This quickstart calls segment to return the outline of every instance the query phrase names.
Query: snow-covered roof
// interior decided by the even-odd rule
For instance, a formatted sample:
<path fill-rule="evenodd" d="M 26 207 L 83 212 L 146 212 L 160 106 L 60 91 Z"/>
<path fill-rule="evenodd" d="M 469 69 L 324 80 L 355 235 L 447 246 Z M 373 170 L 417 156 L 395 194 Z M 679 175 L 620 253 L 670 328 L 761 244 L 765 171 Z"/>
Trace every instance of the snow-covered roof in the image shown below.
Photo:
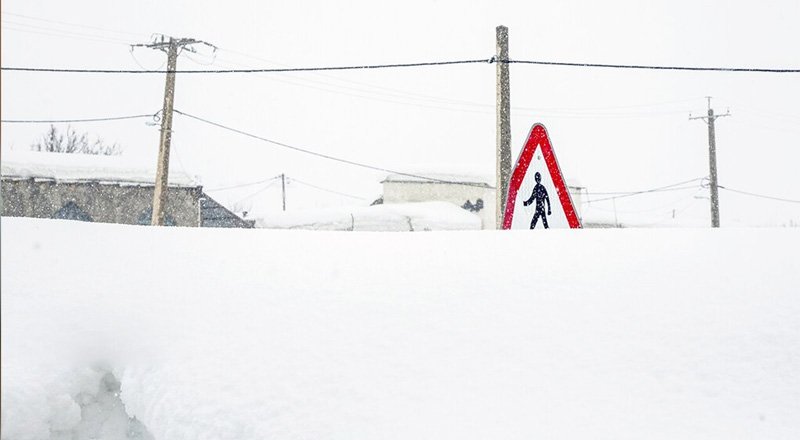
<path fill-rule="evenodd" d="M 426 163 L 421 163 L 408 166 L 401 170 L 405 173 L 393 173 L 388 175 L 381 183 L 388 182 L 429 182 L 444 181 L 451 182 L 484 184 L 488 186 L 495 185 L 494 163 L 487 167 L 486 164 L 466 163 L 450 163 L 443 166 L 439 165 L 434 166 Z"/>
<path fill-rule="evenodd" d="M 152 164 L 133 159 L 123 155 L 115 156 L 18 151 L 4 152 L 0 162 L 1 175 L 5 179 L 29 179 L 52 180 L 65 183 L 80 182 L 92 182 L 141 185 L 154 185 L 156 166 L 155 157 Z M 198 177 L 189 175 L 181 170 L 170 167 L 169 174 L 169 186 L 195 187 L 201 185 Z"/>
<path fill-rule="evenodd" d="M 411 172 L 407 174 L 390 174 L 381 182 L 408 182 L 431 183 L 445 183 L 454 182 L 461 183 L 482 184 L 488 187 L 494 184 L 494 176 L 482 175 L 448 174 L 450 173 L 429 173 L 431 172 L 417 173 Z"/>

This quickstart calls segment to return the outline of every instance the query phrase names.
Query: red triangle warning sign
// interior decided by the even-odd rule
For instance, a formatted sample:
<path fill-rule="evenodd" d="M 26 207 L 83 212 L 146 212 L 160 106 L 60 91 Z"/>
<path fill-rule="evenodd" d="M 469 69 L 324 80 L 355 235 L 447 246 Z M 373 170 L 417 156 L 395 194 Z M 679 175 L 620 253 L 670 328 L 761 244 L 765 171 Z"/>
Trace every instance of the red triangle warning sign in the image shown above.
<path fill-rule="evenodd" d="M 582 228 L 544 125 L 537 123 L 532 127 L 526 143 L 518 158 L 510 180 L 503 225 L 503 229 L 538 229 L 561 228 Z"/>

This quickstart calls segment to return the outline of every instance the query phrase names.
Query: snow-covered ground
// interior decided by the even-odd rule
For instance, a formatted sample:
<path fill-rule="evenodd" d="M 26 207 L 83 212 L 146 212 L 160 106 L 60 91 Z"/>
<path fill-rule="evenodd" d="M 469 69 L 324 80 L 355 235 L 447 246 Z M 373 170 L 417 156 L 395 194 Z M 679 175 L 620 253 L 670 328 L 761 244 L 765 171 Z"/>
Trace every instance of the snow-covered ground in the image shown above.
<path fill-rule="evenodd" d="M 430 231 L 453 230 L 481 230 L 481 220 L 477 215 L 451 203 L 445 202 L 422 202 L 420 203 L 407 203 L 385 204 L 364 207 L 346 206 L 335 208 L 302 210 L 273 213 L 256 219 L 256 226 L 260 228 L 283 229 L 298 229 L 340 231 Z"/>
<path fill-rule="evenodd" d="M 800 439 L 800 232 L 796 229 L 586 230 L 381 233 L 161 228 L 2 218 L 2 439 L 16 440 L 49 438 L 266 439 L 780 439 Z"/>

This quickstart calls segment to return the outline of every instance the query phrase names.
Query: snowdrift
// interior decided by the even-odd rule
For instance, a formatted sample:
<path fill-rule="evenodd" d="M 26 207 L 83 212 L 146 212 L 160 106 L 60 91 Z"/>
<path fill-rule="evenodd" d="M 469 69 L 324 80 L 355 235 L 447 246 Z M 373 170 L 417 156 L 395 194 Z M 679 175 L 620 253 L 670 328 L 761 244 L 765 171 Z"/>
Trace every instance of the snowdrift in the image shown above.
<path fill-rule="evenodd" d="M 449 202 L 422 202 L 414 203 L 385 204 L 363 207 L 347 207 L 307 210 L 300 210 L 293 212 L 280 212 L 265 216 L 256 219 L 256 226 L 260 228 L 275 229 L 297 229 L 339 231 L 361 231 L 384 232 L 461 230 L 481 230 L 481 218 Z"/>
<path fill-rule="evenodd" d="M 2 218 L 2 439 L 82 438 L 229 439 L 730 439 L 734 438 L 793 439 L 800 437 L 800 258 L 800 233 L 797 229 L 671 230 L 482 231 L 434 232 L 423 234 L 162 228 Z"/>

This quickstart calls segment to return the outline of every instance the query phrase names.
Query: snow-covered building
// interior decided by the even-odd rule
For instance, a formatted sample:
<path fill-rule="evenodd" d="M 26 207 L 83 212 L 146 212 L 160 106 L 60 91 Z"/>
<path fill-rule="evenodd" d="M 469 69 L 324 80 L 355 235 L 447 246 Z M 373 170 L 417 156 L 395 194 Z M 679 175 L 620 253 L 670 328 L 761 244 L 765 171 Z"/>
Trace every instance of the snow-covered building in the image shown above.
<path fill-rule="evenodd" d="M 495 192 L 495 175 L 463 174 L 422 173 L 408 173 L 414 175 L 402 174 L 391 174 L 382 181 L 383 189 L 382 203 L 387 204 L 418 202 L 441 201 L 452 203 L 480 217 L 482 229 L 495 229 L 496 224 L 495 209 L 496 205 Z M 579 217 L 581 216 L 580 208 L 582 187 L 569 183 L 568 188 Z"/>
<path fill-rule="evenodd" d="M 50 218 L 112 223 L 148 225 L 151 218 L 155 176 L 155 167 L 133 167 L 120 156 L 110 156 L 32 152 L 9 152 L 4 155 L 0 166 L 2 170 L 0 216 Z M 165 221 L 170 226 L 252 227 L 252 222 L 245 221 L 217 203 L 204 193 L 198 179 L 180 171 L 170 169 Z"/>
<path fill-rule="evenodd" d="M 387 204 L 429 202 L 433 201 L 448 202 L 475 214 L 481 220 L 481 229 L 495 229 L 495 192 L 492 184 L 494 176 L 465 175 L 430 173 L 424 173 L 416 177 L 405 174 L 391 174 L 382 181 L 383 189 L 382 203 Z"/>

